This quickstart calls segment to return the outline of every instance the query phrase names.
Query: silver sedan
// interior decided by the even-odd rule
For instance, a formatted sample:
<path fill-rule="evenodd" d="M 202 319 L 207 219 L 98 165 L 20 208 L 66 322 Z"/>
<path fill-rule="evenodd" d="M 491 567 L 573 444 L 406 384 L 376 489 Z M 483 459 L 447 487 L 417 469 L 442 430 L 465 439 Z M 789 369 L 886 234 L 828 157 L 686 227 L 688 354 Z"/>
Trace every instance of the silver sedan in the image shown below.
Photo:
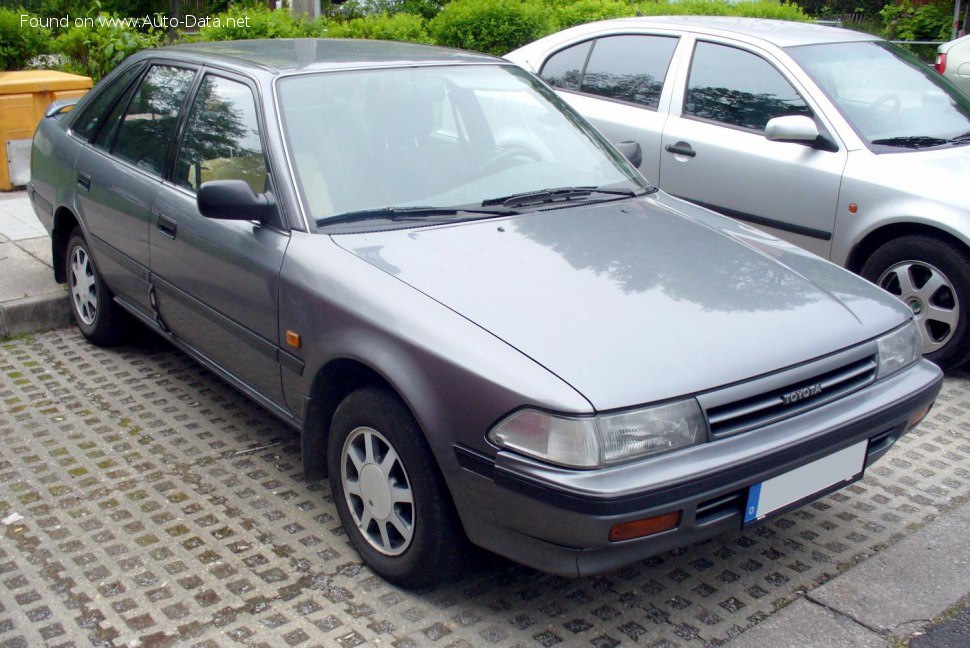
<path fill-rule="evenodd" d="M 954 368 L 970 360 L 970 205 L 965 184 L 970 173 L 970 100 L 924 64 L 882 39 L 863 33 L 810 24 L 752 19 L 707 17 L 625 18 L 583 25 L 546 37 L 511 53 L 505 57 L 540 75 L 612 141 L 633 140 L 644 149 L 640 172 L 669 193 L 762 228 L 863 275 L 905 301 L 919 322 L 924 354 L 945 368 Z"/>

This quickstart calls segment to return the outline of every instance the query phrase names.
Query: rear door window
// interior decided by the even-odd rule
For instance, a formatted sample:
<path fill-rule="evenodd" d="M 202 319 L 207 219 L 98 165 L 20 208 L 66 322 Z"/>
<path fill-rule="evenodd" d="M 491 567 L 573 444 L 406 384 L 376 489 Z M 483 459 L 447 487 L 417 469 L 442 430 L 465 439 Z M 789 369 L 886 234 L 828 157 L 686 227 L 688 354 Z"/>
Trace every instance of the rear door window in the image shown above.
<path fill-rule="evenodd" d="M 144 170 L 159 176 L 163 173 L 169 146 L 174 137 L 179 113 L 196 73 L 191 70 L 156 64 L 145 75 L 130 101 L 122 119 L 113 151 L 116 156 Z"/>
<path fill-rule="evenodd" d="M 658 107 L 660 98 L 668 68 L 678 41 L 677 37 L 641 35 L 623 35 L 600 38 L 596 41 L 582 77 L 581 91 L 609 98 L 637 104 L 653 109 Z"/>
<path fill-rule="evenodd" d="M 106 121 L 106 117 L 120 97 L 130 85 L 138 73 L 143 69 L 143 65 L 133 65 L 124 71 L 94 97 L 74 123 L 71 129 L 75 134 L 90 142 L 98 132 L 102 124 Z"/>

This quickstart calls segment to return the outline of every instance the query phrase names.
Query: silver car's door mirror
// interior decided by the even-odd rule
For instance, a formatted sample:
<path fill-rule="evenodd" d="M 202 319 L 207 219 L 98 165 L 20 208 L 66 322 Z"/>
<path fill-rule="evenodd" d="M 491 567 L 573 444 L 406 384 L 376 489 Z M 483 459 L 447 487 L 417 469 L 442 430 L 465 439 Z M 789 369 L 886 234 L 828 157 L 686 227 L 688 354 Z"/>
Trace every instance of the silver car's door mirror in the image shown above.
<path fill-rule="evenodd" d="M 276 202 L 272 193 L 268 192 L 258 194 L 254 192 L 248 183 L 242 180 L 230 179 L 210 181 L 202 184 L 197 194 L 197 205 L 200 212 L 205 218 L 232 220 L 263 220 L 274 214 L 276 209 Z"/>
<path fill-rule="evenodd" d="M 819 136 L 819 130 L 813 118 L 801 115 L 791 115 L 771 119 L 767 123 L 764 134 L 765 138 L 771 141 L 794 142 L 809 144 L 814 144 Z"/>

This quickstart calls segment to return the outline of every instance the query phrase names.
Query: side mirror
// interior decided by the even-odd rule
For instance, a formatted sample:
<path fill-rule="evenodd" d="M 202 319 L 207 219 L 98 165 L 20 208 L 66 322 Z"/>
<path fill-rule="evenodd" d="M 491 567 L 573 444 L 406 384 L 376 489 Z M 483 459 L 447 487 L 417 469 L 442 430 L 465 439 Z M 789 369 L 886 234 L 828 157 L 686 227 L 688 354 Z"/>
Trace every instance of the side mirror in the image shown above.
<path fill-rule="evenodd" d="M 197 205 L 200 213 L 207 218 L 231 220 L 263 220 L 273 215 L 276 210 L 276 201 L 272 193 L 268 192 L 257 194 L 253 191 L 249 184 L 242 180 L 235 179 L 231 180 L 215 180 L 203 183 L 197 192 Z"/>
<path fill-rule="evenodd" d="M 771 141 L 794 142 L 808 144 L 814 144 L 820 134 L 817 125 L 812 118 L 801 115 L 791 115 L 771 119 L 767 123 L 764 134 L 765 138 Z"/>
<path fill-rule="evenodd" d="M 639 168 L 642 162 L 642 150 L 640 144 L 634 141 L 622 141 L 615 145 L 621 154 L 636 167 Z"/>

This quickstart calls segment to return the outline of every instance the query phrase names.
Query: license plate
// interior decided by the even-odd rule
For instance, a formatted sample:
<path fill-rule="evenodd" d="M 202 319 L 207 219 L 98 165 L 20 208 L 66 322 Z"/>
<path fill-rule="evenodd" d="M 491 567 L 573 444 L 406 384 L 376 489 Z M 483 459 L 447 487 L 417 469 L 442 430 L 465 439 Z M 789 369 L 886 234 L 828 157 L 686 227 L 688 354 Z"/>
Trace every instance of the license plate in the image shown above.
<path fill-rule="evenodd" d="M 747 524 L 758 521 L 771 513 L 808 499 L 817 494 L 836 489 L 861 477 L 863 471 L 868 441 L 864 441 L 783 474 L 751 486 L 749 492 L 744 521 Z"/>

